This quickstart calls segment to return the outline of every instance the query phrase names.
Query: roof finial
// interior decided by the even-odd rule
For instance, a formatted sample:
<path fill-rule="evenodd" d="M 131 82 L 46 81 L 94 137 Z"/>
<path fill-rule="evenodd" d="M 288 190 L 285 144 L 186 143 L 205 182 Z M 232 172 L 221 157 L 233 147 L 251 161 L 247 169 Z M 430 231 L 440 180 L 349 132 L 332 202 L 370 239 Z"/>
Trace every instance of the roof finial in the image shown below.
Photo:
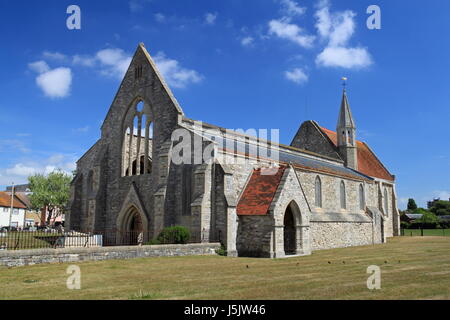
<path fill-rule="evenodd" d="M 344 92 L 346 91 L 346 87 L 348 78 L 346 77 L 342 77 L 341 79 L 343 82 L 343 88 Z"/>

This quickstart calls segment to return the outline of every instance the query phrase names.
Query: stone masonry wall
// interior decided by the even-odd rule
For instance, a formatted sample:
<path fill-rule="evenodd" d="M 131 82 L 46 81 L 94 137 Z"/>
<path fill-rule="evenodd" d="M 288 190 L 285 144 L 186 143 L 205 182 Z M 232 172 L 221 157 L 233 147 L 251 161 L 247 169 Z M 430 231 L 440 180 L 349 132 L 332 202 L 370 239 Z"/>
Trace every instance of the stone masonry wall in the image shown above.
<path fill-rule="evenodd" d="M 273 216 L 269 215 L 264 216 L 240 216 L 239 220 L 237 236 L 237 249 L 239 257 L 270 257 L 270 251 L 271 235 L 273 231 Z"/>
<path fill-rule="evenodd" d="M 151 257 L 174 256 L 203 255 L 214 255 L 216 250 L 220 248 L 220 243 L 205 243 L 201 244 L 171 245 L 140 246 L 109 247 L 91 248 L 51 249 L 26 250 L 16 251 L 0 251 L 0 266 L 14 267 L 48 263 L 75 263 L 85 261 L 95 261 L 115 259 L 125 259 Z"/>
<path fill-rule="evenodd" d="M 313 250 L 319 250 L 355 246 L 368 245 L 372 244 L 372 223 L 342 222 L 311 222 L 310 227 L 311 245 Z"/>

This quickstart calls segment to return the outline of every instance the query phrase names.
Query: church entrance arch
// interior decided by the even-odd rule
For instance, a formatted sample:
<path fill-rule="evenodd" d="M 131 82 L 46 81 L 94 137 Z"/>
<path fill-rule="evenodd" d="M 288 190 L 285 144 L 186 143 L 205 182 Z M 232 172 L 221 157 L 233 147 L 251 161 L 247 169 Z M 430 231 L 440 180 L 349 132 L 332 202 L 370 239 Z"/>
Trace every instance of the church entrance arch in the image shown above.
<path fill-rule="evenodd" d="M 142 216 L 138 209 L 133 206 L 129 208 L 129 209 L 124 216 L 122 223 L 119 227 L 119 231 L 121 239 L 122 244 L 127 245 L 137 245 L 140 241 L 143 236 L 144 229 L 143 225 Z"/>
<path fill-rule="evenodd" d="M 286 209 L 284 217 L 284 249 L 285 255 L 291 255 L 296 254 L 296 227 L 294 215 L 294 214 L 290 204 Z"/>

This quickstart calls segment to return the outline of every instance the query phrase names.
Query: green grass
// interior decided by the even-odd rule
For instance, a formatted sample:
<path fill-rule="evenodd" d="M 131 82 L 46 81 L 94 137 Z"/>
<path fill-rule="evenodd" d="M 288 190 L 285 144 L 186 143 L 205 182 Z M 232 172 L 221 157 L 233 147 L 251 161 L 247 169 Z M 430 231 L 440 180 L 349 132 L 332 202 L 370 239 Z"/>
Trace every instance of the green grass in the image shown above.
<path fill-rule="evenodd" d="M 426 236 L 450 236 L 450 229 L 424 229 L 423 231 L 423 235 Z M 421 230 L 419 229 L 404 229 L 404 236 L 421 236 Z"/>
<path fill-rule="evenodd" d="M 51 248 L 52 246 L 51 242 L 60 237 L 58 234 L 41 232 L 9 232 L 0 237 L 0 246 L 6 244 L 8 248 L 20 249 L 23 250 L 28 249 Z M 49 241 L 45 241 L 44 238 L 50 239 Z"/>
<path fill-rule="evenodd" d="M 389 240 L 387 244 L 317 251 L 310 256 L 281 259 L 256 259 L 213 256 L 169 257 L 77 263 L 81 269 L 81 290 L 67 290 L 66 285 L 68 264 L 39 265 L 15 268 L 0 267 L 0 299 L 185 299 L 224 299 L 228 300 L 243 299 L 450 299 L 450 237 L 398 237 Z M 381 269 L 381 290 L 368 290 L 366 284 L 368 276 L 366 268 L 370 265 L 378 265 Z"/>

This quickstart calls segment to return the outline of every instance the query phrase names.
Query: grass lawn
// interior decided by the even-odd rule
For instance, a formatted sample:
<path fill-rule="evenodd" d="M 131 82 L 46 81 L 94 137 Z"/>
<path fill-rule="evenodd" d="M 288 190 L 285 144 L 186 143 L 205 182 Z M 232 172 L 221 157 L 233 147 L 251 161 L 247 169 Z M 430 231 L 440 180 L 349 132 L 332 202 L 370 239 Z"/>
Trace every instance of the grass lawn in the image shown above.
<path fill-rule="evenodd" d="M 424 229 L 423 232 L 424 236 L 450 236 L 450 229 Z M 421 236 L 421 230 L 419 229 L 404 229 L 404 236 Z"/>
<path fill-rule="evenodd" d="M 216 256 L 169 257 L 77 263 L 81 269 L 81 290 L 67 290 L 66 285 L 68 264 L 39 265 L 15 268 L 0 267 L 0 299 L 7 299 L 431 299 L 450 299 L 450 237 L 397 237 L 382 245 L 316 251 L 310 256 L 271 260 L 266 259 L 235 258 Z M 369 275 L 366 271 L 369 265 L 378 265 L 381 269 L 381 290 L 367 290 L 366 282 Z"/>
<path fill-rule="evenodd" d="M 41 232 L 11 232 L 7 233 L 0 233 L 0 246 L 5 244 L 8 248 L 21 249 L 29 249 L 52 248 L 51 241 L 46 241 L 43 239 L 57 239 L 59 236 L 56 234 Z"/>

